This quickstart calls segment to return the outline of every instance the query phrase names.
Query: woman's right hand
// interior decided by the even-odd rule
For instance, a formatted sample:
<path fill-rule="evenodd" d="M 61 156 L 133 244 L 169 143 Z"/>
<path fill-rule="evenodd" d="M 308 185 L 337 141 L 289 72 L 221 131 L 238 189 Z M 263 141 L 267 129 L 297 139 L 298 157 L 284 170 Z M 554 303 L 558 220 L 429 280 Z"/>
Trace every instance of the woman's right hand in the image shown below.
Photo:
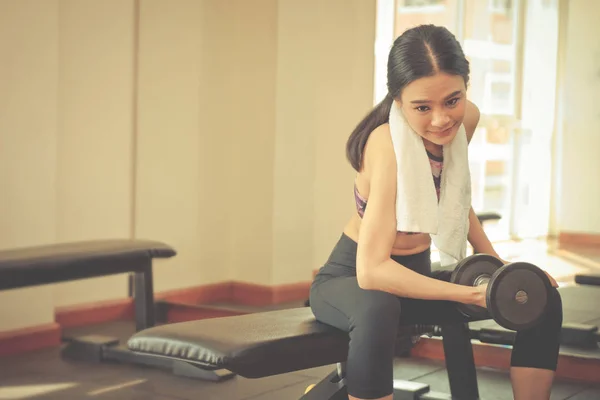
<path fill-rule="evenodd" d="M 484 285 L 478 285 L 477 288 L 477 293 L 476 295 L 474 304 L 481 307 L 486 308 L 487 308 L 487 284 L 482 284 Z"/>

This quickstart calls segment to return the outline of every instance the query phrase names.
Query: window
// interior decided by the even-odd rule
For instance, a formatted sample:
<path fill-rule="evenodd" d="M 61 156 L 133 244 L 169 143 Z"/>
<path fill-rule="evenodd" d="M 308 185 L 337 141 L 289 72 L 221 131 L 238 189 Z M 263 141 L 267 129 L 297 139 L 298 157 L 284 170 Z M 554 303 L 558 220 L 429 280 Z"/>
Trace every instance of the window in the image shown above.
<path fill-rule="evenodd" d="M 395 36 L 399 36 L 403 31 L 411 27 L 422 24 L 428 24 L 443 25 L 456 32 L 458 16 L 458 7 L 460 0 L 396 0 L 395 17 L 395 22 L 394 26 Z"/>
<path fill-rule="evenodd" d="M 435 12 L 444 12 L 446 5 L 444 0 L 399 0 L 397 10 L 400 13 L 421 13 L 426 12 L 430 13 Z"/>
<path fill-rule="evenodd" d="M 494 13 L 505 14 L 511 10 L 512 8 L 512 0 L 489 0 L 489 8 L 490 12 Z"/>

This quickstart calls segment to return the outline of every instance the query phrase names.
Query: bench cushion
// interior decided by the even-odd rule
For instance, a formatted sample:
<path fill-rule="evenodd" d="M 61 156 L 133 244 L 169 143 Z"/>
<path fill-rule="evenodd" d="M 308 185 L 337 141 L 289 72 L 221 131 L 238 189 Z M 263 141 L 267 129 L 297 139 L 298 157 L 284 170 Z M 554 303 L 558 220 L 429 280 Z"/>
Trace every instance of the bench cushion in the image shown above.
<path fill-rule="evenodd" d="M 113 239 L 115 240 L 104 240 L 82 241 L 17 248 L 0 251 L 0 289 L 4 289 L 27 286 L 120 273 L 141 271 L 149 267 L 148 261 L 154 258 L 173 257 L 176 253 L 174 249 L 163 243 L 147 240 Z"/>
<path fill-rule="evenodd" d="M 316 321 L 309 307 L 290 309 L 169 324 L 150 328 L 134 334 L 128 341 L 128 348 L 133 351 L 195 363 L 209 370 L 226 369 L 248 378 L 257 378 L 338 363 L 346 359 L 348 350 L 348 337 L 346 333 Z M 411 338 L 407 335 L 399 335 L 399 342 L 406 344 L 405 340 Z"/>

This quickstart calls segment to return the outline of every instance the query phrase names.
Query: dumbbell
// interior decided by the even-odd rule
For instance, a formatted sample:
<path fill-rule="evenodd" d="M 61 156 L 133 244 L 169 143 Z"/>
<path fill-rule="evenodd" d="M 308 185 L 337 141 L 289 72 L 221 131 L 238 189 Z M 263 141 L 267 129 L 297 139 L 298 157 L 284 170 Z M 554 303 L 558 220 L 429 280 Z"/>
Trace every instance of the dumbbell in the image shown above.
<path fill-rule="evenodd" d="M 538 267 L 528 262 L 515 262 L 504 265 L 502 261 L 495 257 L 485 254 L 475 254 L 465 258 L 458 263 L 452 273 L 450 281 L 457 284 L 475 287 L 481 285 L 487 284 L 486 296 L 487 308 L 469 304 L 459 304 L 458 308 L 465 316 L 478 320 L 492 318 L 501 326 L 507 329 L 517 331 L 530 328 L 538 324 L 544 316 L 550 292 L 552 286 L 548 276 Z"/>

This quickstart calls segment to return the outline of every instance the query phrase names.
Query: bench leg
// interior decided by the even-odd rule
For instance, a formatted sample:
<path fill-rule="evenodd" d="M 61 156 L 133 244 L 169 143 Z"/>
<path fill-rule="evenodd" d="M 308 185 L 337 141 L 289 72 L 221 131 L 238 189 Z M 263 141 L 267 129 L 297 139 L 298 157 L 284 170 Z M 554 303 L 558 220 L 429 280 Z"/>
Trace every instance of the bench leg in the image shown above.
<path fill-rule="evenodd" d="M 451 394 L 455 398 L 467 400 L 475 400 L 479 398 L 476 370 L 468 324 L 442 325 L 442 335 L 445 358 Z"/>
<path fill-rule="evenodd" d="M 95 362 L 101 362 L 105 360 L 117 360 L 129 362 L 134 362 L 139 361 L 139 364 L 146 364 L 145 360 L 149 358 L 140 355 L 131 353 L 124 345 L 119 345 L 119 339 L 102 335 L 91 334 L 77 337 L 63 337 L 62 340 L 68 343 L 61 352 L 65 358 Z M 155 326 L 155 313 L 153 291 L 152 260 L 148 259 L 142 269 L 134 274 L 133 281 L 134 310 L 135 316 L 136 332 L 151 327 Z"/>
<path fill-rule="evenodd" d="M 136 272 L 134 276 L 134 304 L 135 312 L 136 332 L 148 328 L 155 326 L 155 314 L 153 292 L 153 278 L 152 263 L 151 259 L 147 259 L 147 264 L 142 272 Z"/>

